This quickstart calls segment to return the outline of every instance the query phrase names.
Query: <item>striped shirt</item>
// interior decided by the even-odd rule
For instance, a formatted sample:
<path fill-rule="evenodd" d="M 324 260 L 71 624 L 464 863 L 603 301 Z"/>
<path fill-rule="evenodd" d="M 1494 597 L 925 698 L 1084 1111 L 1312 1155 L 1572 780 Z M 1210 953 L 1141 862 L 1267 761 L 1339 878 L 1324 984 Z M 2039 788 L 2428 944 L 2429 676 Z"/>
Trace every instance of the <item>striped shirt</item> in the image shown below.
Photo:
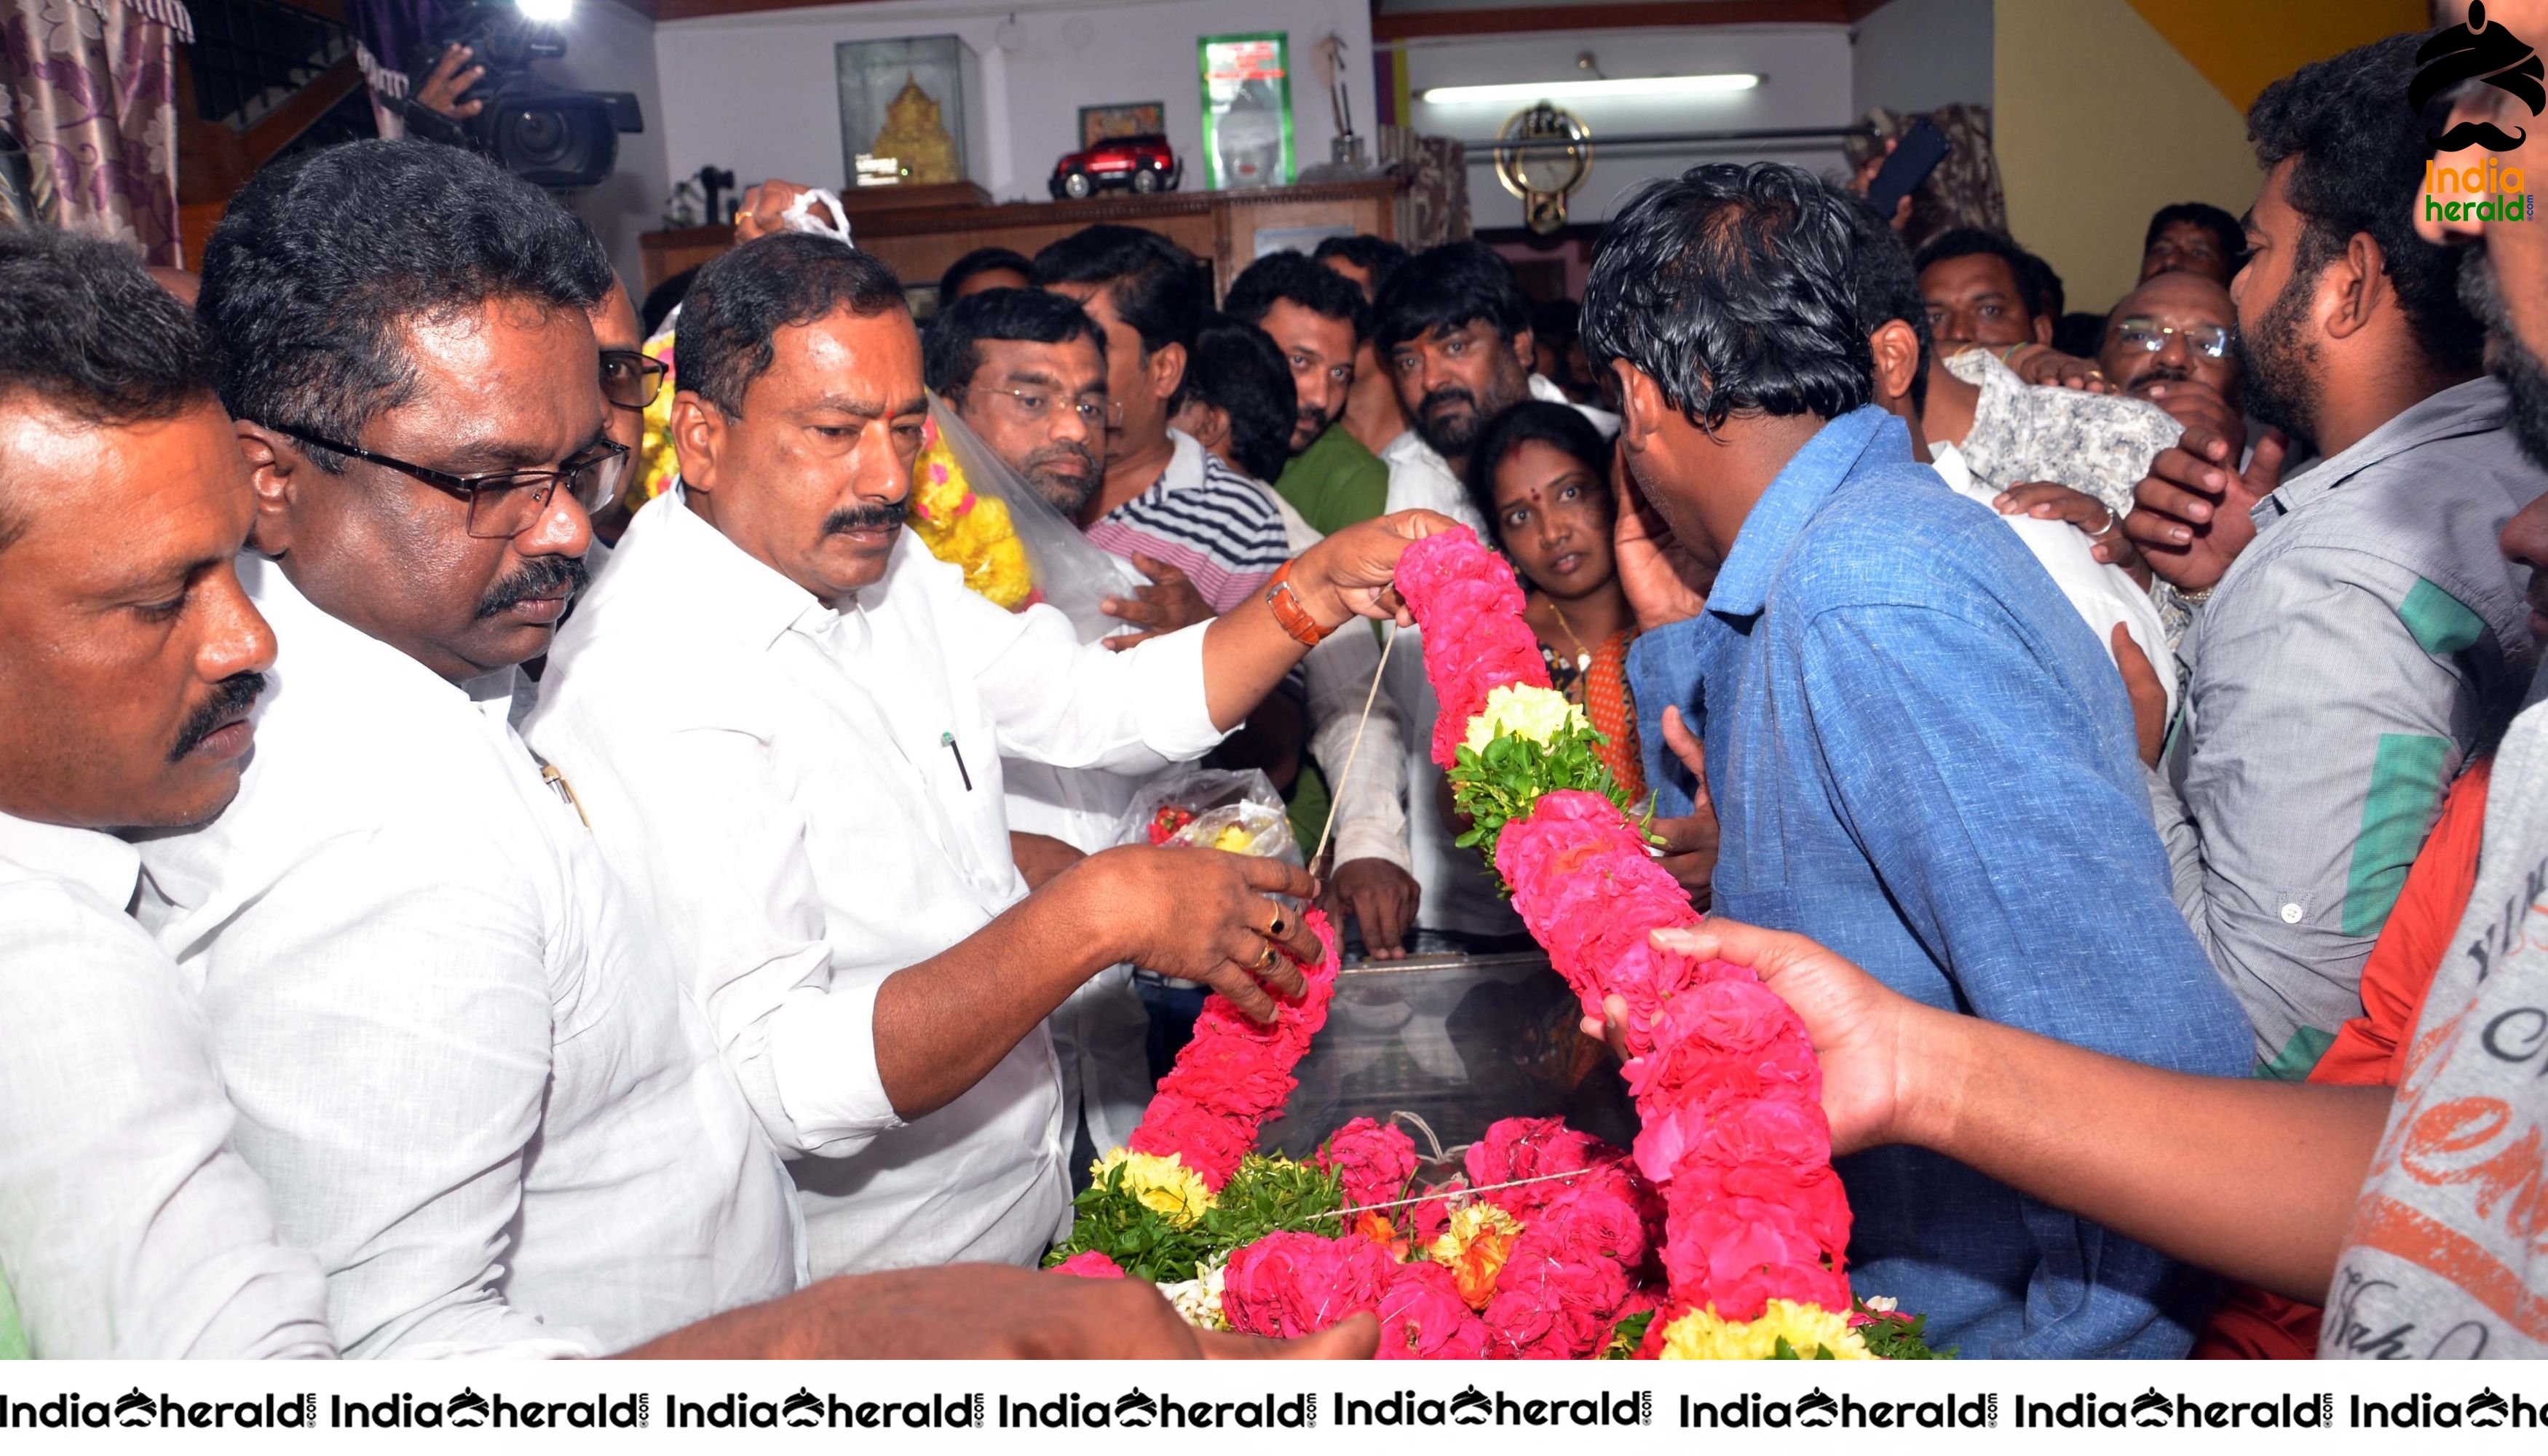
<path fill-rule="evenodd" d="M 1087 540 L 1127 560 L 1137 552 L 1182 570 L 1216 613 L 1226 612 L 1259 591 L 1290 556 L 1284 522 L 1269 490 L 1210 453 L 1189 435 L 1171 429 L 1175 454 L 1157 482 L 1086 530 Z"/>

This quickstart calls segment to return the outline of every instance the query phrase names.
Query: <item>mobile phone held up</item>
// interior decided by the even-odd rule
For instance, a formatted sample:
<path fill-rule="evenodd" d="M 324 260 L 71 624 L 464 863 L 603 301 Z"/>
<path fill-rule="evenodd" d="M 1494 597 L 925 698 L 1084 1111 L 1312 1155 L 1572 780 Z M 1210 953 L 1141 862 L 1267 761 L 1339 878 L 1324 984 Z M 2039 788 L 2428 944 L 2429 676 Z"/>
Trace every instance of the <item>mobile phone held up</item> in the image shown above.
<path fill-rule="evenodd" d="M 1891 219 L 1900 200 L 1910 194 L 1936 169 L 1950 150 L 1950 140 L 1931 119 L 1923 115 L 1906 132 L 1872 180 L 1866 198 L 1882 217 Z"/>

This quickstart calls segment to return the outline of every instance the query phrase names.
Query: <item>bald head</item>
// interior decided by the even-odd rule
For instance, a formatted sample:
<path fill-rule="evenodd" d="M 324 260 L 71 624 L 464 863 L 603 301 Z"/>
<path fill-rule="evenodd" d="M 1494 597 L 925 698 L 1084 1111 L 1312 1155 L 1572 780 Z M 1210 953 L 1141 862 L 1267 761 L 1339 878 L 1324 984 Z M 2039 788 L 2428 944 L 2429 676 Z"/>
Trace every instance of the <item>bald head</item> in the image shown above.
<path fill-rule="evenodd" d="M 2184 379 L 2204 384 L 2234 404 L 2238 400 L 2241 372 L 2235 345 L 2236 310 L 2226 287 L 2205 275 L 2174 270 L 2148 278 L 2128 294 L 2109 316 L 2098 362 L 2108 378 L 2129 393 L 2145 394 L 2151 385 Z"/>

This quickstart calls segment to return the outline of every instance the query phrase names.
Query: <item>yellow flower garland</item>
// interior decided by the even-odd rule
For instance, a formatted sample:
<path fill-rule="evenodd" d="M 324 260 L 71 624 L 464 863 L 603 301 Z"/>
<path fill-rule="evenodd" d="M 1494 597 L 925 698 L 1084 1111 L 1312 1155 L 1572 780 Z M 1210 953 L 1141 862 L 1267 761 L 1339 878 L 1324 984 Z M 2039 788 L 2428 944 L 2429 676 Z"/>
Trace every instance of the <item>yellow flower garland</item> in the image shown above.
<path fill-rule="evenodd" d="M 913 472 L 910 526 L 936 558 L 961 567 L 967 587 L 996 604 L 1013 610 L 1027 601 L 1035 589 L 1027 557 L 1004 501 L 973 493 L 959 464 L 933 422 Z"/>
<path fill-rule="evenodd" d="M 1129 1151 L 1120 1147 L 1109 1151 L 1091 1167 L 1094 1180 L 1102 1185 L 1116 1166 L 1125 1166 L 1123 1186 L 1138 1202 L 1181 1227 L 1190 1226 L 1215 1204 L 1214 1194 L 1198 1173 L 1183 1166 L 1179 1153 L 1162 1156 Z"/>
<path fill-rule="evenodd" d="M 1874 1360 L 1859 1331 L 1849 1325 L 1847 1316 L 1781 1299 L 1772 1299 L 1757 1320 L 1733 1322 L 1717 1317 L 1712 1307 L 1687 1313 L 1665 1328 L 1659 1358 L 1669 1360 L 1763 1360 L 1774 1358 L 1782 1336 L 1796 1356 L 1805 1359 L 1821 1358 L 1824 1353 L 1839 1360 Z"/>

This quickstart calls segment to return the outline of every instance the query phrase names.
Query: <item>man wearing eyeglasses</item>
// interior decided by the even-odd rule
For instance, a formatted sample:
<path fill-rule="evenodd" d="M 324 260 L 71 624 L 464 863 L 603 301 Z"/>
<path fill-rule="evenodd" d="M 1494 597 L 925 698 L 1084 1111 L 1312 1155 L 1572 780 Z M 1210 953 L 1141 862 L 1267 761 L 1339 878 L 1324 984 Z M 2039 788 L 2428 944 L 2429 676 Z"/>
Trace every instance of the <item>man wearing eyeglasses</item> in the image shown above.
<path fill-rule="evenodd" d="M 615 276 L 607 293 L 590 317 L 600 355 L 602 392 L 609 408 L 604 427 L 610 440 L 625 453 L 586 502 L 596 542 L 590 563 L 596 569 L 625 528 L 633 513 L 624 499 L 628 474 L 635 469 L 644 432 L 644 412 L 665 387 L 670 366 L 644 353 L 641 320 L 623 285 Z"/>
<path fill-rule="evenodd" d="M 1017 470 L 1049 504 L 1073 520 L 1102 482 L 1102 462 L 1110 411 L 1105 334 L 1075 303 L 1059 294 L 1028 289 L 994 289 L 958 299 L 938 316 L 924 339 L 926 382 L 996 456 Z"/>
<path fill-rule="evenodd" d="M 315 1253 L 328 1279 L 328 1319 L 347 1354 L 419 1353 L 498 1344 L 534 1354 L 596 1354 L 796 1288 L 803 1270 L 791 1187 L 644 910 L 608 869 L 565 781 L 544 772 L 505 722 L 515 665 L 542 652 L 585 576 L 591 533 L 584 504 L 616 462 L 589 314 L 609 288 L 607 263 L 588 232 L 532 187 L 454 147 L 377 140 L 330 148 L 262 171 L 232 202 L 207 252 L 201 310 L 225 346 L 222 386 L 255 494 L 253 535 L 240 573 L 282 646 L 239 797 L 218 821 L 144 842 L 137 915 L 199 990 L 244 1157 L 271 1187 L 284 1238 Z"/>
<path fill-rule="evenodd" d="M 2199 385 L 2232 407 L 2238 404 L 2242 374 L 2235 345 L 2236 310 L 2226 288 L 2201 274 L 2173 270 L 2145 280 L 2120 302 L 2109 318 L 2098 362 L 2107 379 L 2123 392 L 2153 400 L 2165 398 L 2156 387 L 2173 382 Z"/>

